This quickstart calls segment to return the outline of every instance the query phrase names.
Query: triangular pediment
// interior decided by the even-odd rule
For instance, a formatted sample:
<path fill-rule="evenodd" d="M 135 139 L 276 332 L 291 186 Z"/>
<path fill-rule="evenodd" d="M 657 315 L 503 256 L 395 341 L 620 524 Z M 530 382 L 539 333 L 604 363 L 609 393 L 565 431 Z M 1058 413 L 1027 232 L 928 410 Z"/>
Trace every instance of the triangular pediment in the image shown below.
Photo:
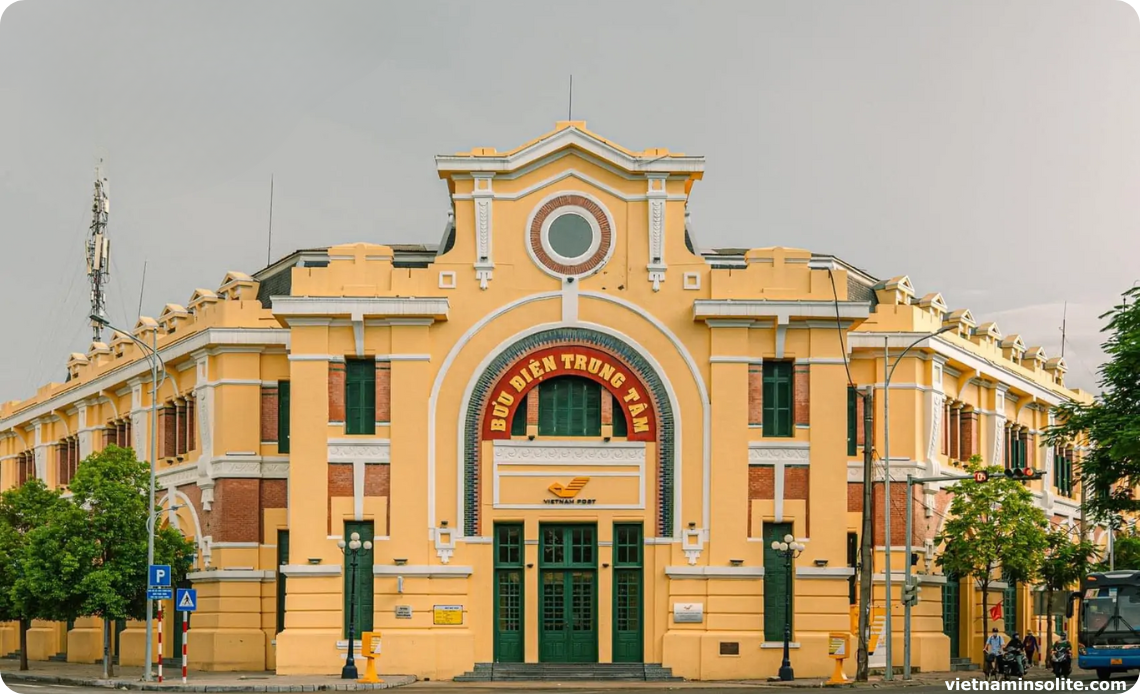
<path fill-rule="evenodd" d="M 436 156 L 437 170 L 441 178 L 449 178 L 454 175 L 475 173 L 502 174 L 513 172 L 548 159 L 567 149 L 574 149 L 627 172 L 634 174 L 660 173 L 665 174 L 685 174 L 698 179 L 703 175 L 705 158 L 674 153 L 662 148 L 651 148 L 637 153 L 588 130 L 583 121 L 564 121 L 558 123 L 554 130 L 507 152 L 498 152 L 495 148 L 477 147 L 468 152 Z"/>

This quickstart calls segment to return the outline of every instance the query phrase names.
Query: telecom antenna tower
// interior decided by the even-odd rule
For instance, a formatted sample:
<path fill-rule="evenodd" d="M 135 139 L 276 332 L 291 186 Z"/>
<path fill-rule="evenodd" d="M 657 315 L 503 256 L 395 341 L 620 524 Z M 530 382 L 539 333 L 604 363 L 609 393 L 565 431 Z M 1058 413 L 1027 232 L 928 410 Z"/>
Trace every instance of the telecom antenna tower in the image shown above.
<path fill-rule="evenodd" d="M 100 167 L 96 167 L 92 219 L 86 247 L 87 273 L 89 279 L 91 308 L 90 315 L 105 317 L 106 287 L 109 280 L 110 250 L 110 241 L 106 234 L 109 212 L 108 181 L 102 175 Z M 93 341 L 101 342 L 102 326 L 99 322 L 92 320 Z"/>

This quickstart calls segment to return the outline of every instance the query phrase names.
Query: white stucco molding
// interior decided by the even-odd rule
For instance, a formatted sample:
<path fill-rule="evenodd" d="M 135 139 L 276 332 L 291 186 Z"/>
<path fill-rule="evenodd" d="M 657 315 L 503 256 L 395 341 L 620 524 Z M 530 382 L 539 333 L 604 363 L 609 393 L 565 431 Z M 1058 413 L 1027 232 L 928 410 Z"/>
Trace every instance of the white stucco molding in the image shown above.
<path fill-rule="evenodd" d="M 473 572 L 473 567 L 456 565 L 407 565 L 403 566 L 393 565 L 374 565 L 373 570 L 374 576 L 414 578 L 469 578 Z"/>
<path fill-rule="evenodd" d="M 194 583 L 225 582 L 264 582 L 274 580 L 276 576 L 276 572 L 272 570 L 250 570 L 218 569 L 220 570 L 191 572 L 186 577 Z"/>
<path fill-rule="evenodd" d="M 447 320 L 449 315 L 449 303 L 447 297 L 310 297 L 282 296 L 272 298 L 274 315 L 282 318 L 287 322 L 293 317 L 326 316 L 359 317 L 419 318 L 439 320 Z"/>
<path fill-rule="evenodd" d="M 665 570 L 666 576 L 672 579 L 749 579 L 762 578 L 764 574 L 764 567 L 758 566 L 742 566 L 738 567 L 730 566 L 667 566 Z"/>
<path fill-rule="evenodd" d="M 506 173 L 513 171 L 568 147 L 574 147 L 630 172 L 641 173 L 699 173 L 704 171 L 704 158 L 699 156 L 669 155 L 642 156 L 622 150 L 576 127 L 571 126 L 555 131 L 515 152 L 500 156 L 440 155 L 435 157 L 437 170 L 441 173 L 457 173 L 480 172 Z"/>
<path fill-rule="evenodd" d="M 836 315 L 836 302 L 827 301 L 764 300 L 758 299 L 710 299 L 693 301 L 693 312 L 694 320 L 738 319 L 770 319 L 775 318 L 778 324 L 786 324 L 792 319 L 830 319 L 833 328 Z M 838 305 L 839 319 L 866 319 L 870 314 L 870 302 L 839 301 Z"/>
<path fill-rule="evenodd" d="M 330 565 L 318 564 L 313 565 L 307 564 L 294 565 L 280 565 L 280 570 L 283 574 L 289 577 L 322 576 L 339 576 L 342 572 L 342 567 L 337 564 L 328 564 Z"/>
<path fill-rule="evenodd" d="M 824 567 L 806 566 L 806 567 L 796 567 L 796 577 L 808 579 L 830 579 L 845 580 L 854 575 L 854 569 L 850 567 Z"/>
<path fill-rule="evenodd" d="M 368 464 L 377 464 L 390 463 L 390 439 L 363 439 L 333 438 L 328 441 L 328 463 L 351 463 L 360 462 Z"/>

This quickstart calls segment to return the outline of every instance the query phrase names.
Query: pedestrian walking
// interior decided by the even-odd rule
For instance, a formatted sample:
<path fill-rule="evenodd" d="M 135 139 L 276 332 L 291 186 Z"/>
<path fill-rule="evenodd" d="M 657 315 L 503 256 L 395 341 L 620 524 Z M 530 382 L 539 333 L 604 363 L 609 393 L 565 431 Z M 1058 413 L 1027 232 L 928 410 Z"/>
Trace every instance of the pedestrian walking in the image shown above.
<path fill-rule="evenodd" d="M 1025 650 L 1026 658 L 1028 662 L 1028 667 L 1032 667 L 1039 655 L 1039 645 L 1035 636 L 1032 632 L 1028 632 L 1024 640 L 1023 645 Z"/>

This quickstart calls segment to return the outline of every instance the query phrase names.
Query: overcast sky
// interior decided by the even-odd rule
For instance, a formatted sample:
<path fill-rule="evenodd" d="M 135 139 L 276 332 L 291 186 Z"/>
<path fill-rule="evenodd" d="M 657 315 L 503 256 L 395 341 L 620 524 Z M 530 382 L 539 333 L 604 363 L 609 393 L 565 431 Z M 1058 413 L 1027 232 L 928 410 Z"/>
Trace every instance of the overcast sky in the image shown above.
<path fill-rule="evenodd" d="M 909 274 L 919 294 L 941 290 L 948 303 L 1058 354 L 1064 302 L 1068 302 L 1069 383 L 1091 388 L 1101 358 L 1098 316 L 1140 277 L 1140 32 L 1136 12 L 1117 0 L 651 2 L 447 2 L 23 0 L 4 13 L 0 31 L 0 401 L 31 396 L 37 384 L 64 379 L 67 354 L 87 349 L 90 338 L 83 244 L 90 218 L 93 166 L 101 155 L 110 180 L 113 265 L 108 306 L 111 319 L 129 328 L 137 319 L 144 259 L 149 262 L 141 311 L 156 316 L 166 302 L 185 304 L 195 287 L 216 288 L 227 270 L 255 271 L 266 265 L 269 179 L 275 177 L 272 255 L 347 241 L 438 243 L 446 218 L 447 192 L 435 172 L 432 155 L 491 145 L 504 151 L 545 132 L 566 115 L 568 74 L 574 74 L 574 118 L 631 149 L 659 146 L 708 157 L 706 178 L 694 187 L 690 209 L 701 246 L 786 246 L 837 255 L 879 277 Z"/>

